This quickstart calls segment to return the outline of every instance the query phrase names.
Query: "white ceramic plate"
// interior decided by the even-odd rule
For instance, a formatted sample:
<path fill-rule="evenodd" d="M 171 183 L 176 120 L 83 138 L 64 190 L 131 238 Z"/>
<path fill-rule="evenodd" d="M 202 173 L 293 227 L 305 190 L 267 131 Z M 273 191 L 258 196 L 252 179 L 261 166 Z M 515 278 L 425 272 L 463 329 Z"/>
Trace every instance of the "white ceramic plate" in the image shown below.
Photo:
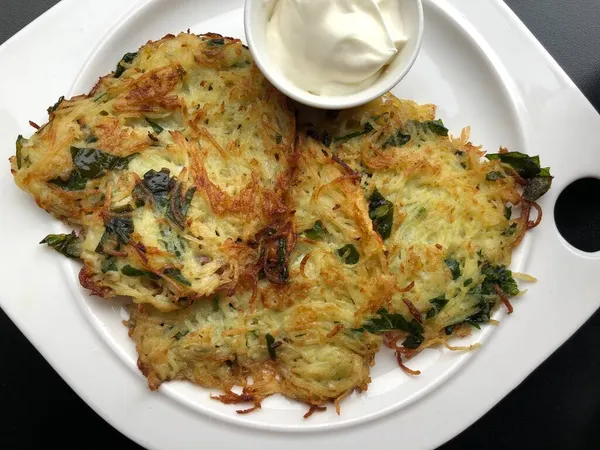
<path fill-rule="evenodd" d="M 37 244 L 44 235 L 64 229 L 15 187 L 7 167 L 0 174 L 1 254 L 4 291 L 0 296 L 0 305 L 79 395 L 110 423 L 136 441 L 150 448 L 197 448 L 200 442 L 224 447 L 259 446 L 266 449 L 329 448 L 337 444 L 351 450 L 370 445 L 403 445 L 414 449 L 435 447 L 467 427 L 511 390 L 570 335 L 598 306 L 600 255 L 577 252 L 559 236 L 551 212 L 557 195 L 569 182 L 586 175 L 600 176 L 600 155 L 593 150 L 600 141 L 600 119 L 573 84 L 500 0 L 424 1 L 426 30 L 421 53 L 412 71 L 393 92 L 400 97 L 439 105 L 438 114 L 456 135 L 464 125 L 472 125 L 472 140 L 493 152 L 499 145 L 541 156 L 544 165 L 552 166 L 555 186 L 541 201 L 546 213 L 541 226 L 529 234 L 514 256 L 512 268 L 539 277 L 527 294 L 515 302 L 515 313 L 508 319 L 499 311 L 500 327 L 488 327 L 472 337 L 485 346 L 472 354 L 429 349 L 410 362 L 410 367 L 423 371 L 421 377 L 407 377 L 384 351 L 378 357 L 368 392 L 344 400 L 341 417 L 330 410 L 303 421 L 304 406 L 277 396 L 265 400 L 262 410 L 240 417 L 233 408 L 210 399 L 207 390 L 184 383 L 166 383 L 159 393 L 151 393 L 135 366 L 136 352 L 122 324 L 121 304 L 90 297 L 77 283 L 78 267 Z M 242 0 L 150 0 L 136 4 L 122 0 L 86 1 L 64 0 L 59 5 L 0 48 L 0 67 L 20 66 L 20 70 L 0 72 L 0 148 L 6 158 L 13 153 L 16 134 L 31 134 L 26 121 L 45 122 L 44 109 L 63 93 L 69 96 L 88 91 L 100 75 L 112 70 L 124 52 L 135 50 L 148 40 L 190 28 L 193 33 L 213 32 L 243 38 Z M 565 149 L 577 148 L 577 158 L 565 157 Z"/>

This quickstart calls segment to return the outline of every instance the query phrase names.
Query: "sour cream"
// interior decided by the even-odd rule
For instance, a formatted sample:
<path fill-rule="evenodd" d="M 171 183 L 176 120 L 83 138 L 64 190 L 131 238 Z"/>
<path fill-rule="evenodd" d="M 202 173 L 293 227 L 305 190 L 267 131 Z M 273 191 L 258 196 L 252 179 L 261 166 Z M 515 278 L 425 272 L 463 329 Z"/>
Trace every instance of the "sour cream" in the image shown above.
<path fill-rule="evenodd" d="M 267 23 L 266 36 L 269 56 L 283 74 L 298 87 L 313 94 L 336 96 L 356 93 L 371 85 L 406 43 L 407 38 L 404 32 L 398 0 L 274 0 L 272 12 Z"/>

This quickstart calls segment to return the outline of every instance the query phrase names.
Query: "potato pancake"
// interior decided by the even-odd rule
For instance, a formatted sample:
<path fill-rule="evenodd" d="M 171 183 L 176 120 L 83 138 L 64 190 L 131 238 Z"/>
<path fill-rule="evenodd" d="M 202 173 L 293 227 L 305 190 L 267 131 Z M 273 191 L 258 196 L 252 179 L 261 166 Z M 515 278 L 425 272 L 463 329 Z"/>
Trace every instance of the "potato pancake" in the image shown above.
<path fill-rule="evenodd" d="M 309 118 L 299 132 L 313 137 L 360 177 L 364 197 L 369 204 L 369 213 L 373 227 L 382 240 L 389 273 L 395 280 L 394 294 L 363 329 L 375 333 L 385 333 L 386 343 L 401 355 L 409 357 L 429 346 L 446 341 L 447 335 L 469 333 L 469 327 L 488 322 L 492 311 L 501 301 L 513 312 L 508 297 L 520 293 L 508 267 L 513 248 L 520 242 L 525 231 L 537 224 L 529 221 L 530 209 L 536 206 L 541 221 L 541 210 L 534 201 L 549 189 L 552 178 L 547 170 L 540 167 L 538 158 L 501 149 L 501 153 L 481 159 L 485 153 L 468 141 L 469 129 L 464 129 L 459 138 L 452 138 L 441 120 L 435 120 L 435 106 L 400 100 L 389 94 L 369 104 L 321 119 Z M 521 208 L 521 216 L 512 219 L 513 206 Z"/>
<path fill-rule="evenodd" d="M 297 241 L 289 263 L 289 281 L 284 285 L 275 285 L 261 280 L 255 288 L 228 298 L 216 297 L 210 302 L 198 301 L 188 308 L 175 312 L 163 313 L 148 305 L 131 308 L 130 330 L 139 351 L 139 366 L 146 375 L 152 389 L 168 379 L 187 379 L 206 387 L 219 387 L 227 392 L 219 398 L 226 402 L 250 401 L 258 405 L 263 398 L 277 392 L 316 406 L 340 398 L 355 389 L 364 390 L 369 382 L 369 369 L 382 337 L 357 330 L 391 295 L 392 280 L 385 273 L 381 241 L 372 228 L 359 179 L 323 149 L 317 141 L 300 139 L 302 150 L 288 198 L 296 213 L 294 219 Z M 287 246 L 289 237 L 273 233 L 278 245 Z M 234 385 L 244 386 L 243 394 L 237 395 L 230 391 Z M 254 384 L 248 385 L 247 376 L 251 376 Z"/>
<path fill-rule="evenodd" d="M 139 303 L 149 303 L 166 312 L 220 290 L 234 291 L 241 277 L 254 276 L 259 254 L 247 244 L 256 240 L 256 235 L 278 217 L 289 213 L 283 201 L 289 181 L 295 132 L 294 114 L 286 99 L 264 79 L 241 41 L 212 34 L 201 36 L 185 33 L 145 44 L 138 52 L 125 54 L 114 73 L 101 78 L 90 94 L 60 101 L 49 109 L 50 121 L 29 139 L 18 138 L 17 155 L 10 159 L 16 183 L 34 197 L 38 205 L 68 223 L 82 227 L 81 239 L 54 237 L 55 246 L 69 243 L 72 251 L 85 262 L 79 278 L 83 286 L 104 297 L 127 295 Z"/>

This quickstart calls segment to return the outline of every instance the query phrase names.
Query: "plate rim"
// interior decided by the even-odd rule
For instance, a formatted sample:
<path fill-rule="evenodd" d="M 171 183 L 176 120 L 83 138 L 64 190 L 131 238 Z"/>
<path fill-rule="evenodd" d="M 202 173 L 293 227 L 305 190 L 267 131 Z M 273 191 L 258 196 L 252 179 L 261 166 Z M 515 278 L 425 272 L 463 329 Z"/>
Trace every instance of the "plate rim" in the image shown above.
<path fill-rule="evenodd" d="M 514 14 L 501 0 L 491 0 L 475 5 L 475 0 L 460 0 L 451 0 L 447 3 L 453 3 L 467 16 L 480 22 L 484 22 L 480 12 L 486 9 L 491 13 L 504 14 L 504 18 L 523 36 L 525 46 L 534 46 L 534 53 L 541 57 L 540 66 L 545 63 L 544 72 L 558 79 L 569 105 L 580 110 L 586 122 L 595 124 L 598 129 L 598 115 L 564 72 Z M 115 418 L 114 412 L 110 414 L 106 405 L 100 406 L 98 399 L 92 399 L 93 395 L 84 388 L 84 383 L 75 380 L 76 374 L 72 367 L 57 363 L 57 359 L 51 346 L 42 342 L 42 337 L 31 326 L 26 316 L 13 307 L 4 294 L 0 298 L 0 303 L 11 319 L 23 330 L 25 335 L 80 396 L 98 412 L 101 416 L 115 427 L 141 444 L 154 448 L 160 448 L 144 438 L 144 429 L 124 430 L 125 426 Z M 591 307 L 597 308 L 599 301 L 594 298 L 593 305 L 586 305 L 587 309 L 578 310 L 577 315 L 570 318 L 570 324 L 562 330 L 560 337 L 556 338 L 540 352 L 536 354 L 533 360 L 524 365 L 525 369 L 502 388 L 497 387 L 485 407 L 479 407 L 475 414 L 470 413 L 468 418 L 463 417 L 458 425 L 454 423 L 454 431 L 448 432 L 432 441 L 429 437 L 429 443 L 441 443 L 441 439 L 446 440 L 459 432 L 483 414 L 514 387 L 579 327 L 588 318 Z M 28 38 L 32 39 L 36 31 L 47 25 L 51 17 L 57 20 L 58 12 L 67 11 L 67 5 L 74 8 L 77 3 L 84 4 L 73 0 L 62 0 L 60 9 L 53 8 L 50 12 L 35 21 L 33 25 L 18 33 L 19 39 L 12 38 L 0 47 L 0 59 L 4 58 L 8 48 L 15 48 Z M 594 160 L 595 168 L 580 167 L 576 170 L 569 167 L 569 173 L 564 172 L 567 177 L 582 176 L 598 168 L 598 162 Z M 598 269 L 598 254 L 586 254 L 585 263 L 587 268 Z M 578 257 L 577 261 L 581 262 L 583 258 L 571 249 L 560 243 L 564 251 L 560 253 L 566 258 L 571 254 Z M 116 4 L 125 2 L 114 0 L 105 0 L 104 7 L 109 3 L 118 11 L 121 5 Z M 482 365 L 480 356 L 461 370 L 471 369 L 476 365 Z M 555 191 L 552 196 L 544 202 L 548 207 L 552 206 L 559 192 Z M 547 226 L 541 231 L 556 232 L 553 218 L 547 219 L 553 226 Z M 439 389 L 444 389 L 450 385 L 456 385 L 456 379 L 461 377 L 455 377 Z M 164 404 L 165 410 L 177 410 L 172 405 Z M 493 23 L 488 26 L 485 34 L 492 33 Z M 546 257 L 548 252 L 541 253 L 537 259 Z M 88 1 L 87 9 L 93 8 L 93 2 Z M 586 296 L 585 288 L 581 287 L 580 294 Z M 598 282 L 588 283 L 587 287 L 595 286 Z M 565 178 L 561 183 L 562 186 L 569 179 Z M 388 420 L 380 420 L 388 424 L 393 423 Z M 437 3 L 445 3 L 445 0 L 438 0 Z M 229 425 L 225 432 L 231 432 Z M 454 418 L 448 422 L 457 422 Z M 496 31 L 502 26 L 497 25 Z M 421 446 L 420 442 L 415 446 Z M 507 58 L 505 54 L 502 58 Z"/>

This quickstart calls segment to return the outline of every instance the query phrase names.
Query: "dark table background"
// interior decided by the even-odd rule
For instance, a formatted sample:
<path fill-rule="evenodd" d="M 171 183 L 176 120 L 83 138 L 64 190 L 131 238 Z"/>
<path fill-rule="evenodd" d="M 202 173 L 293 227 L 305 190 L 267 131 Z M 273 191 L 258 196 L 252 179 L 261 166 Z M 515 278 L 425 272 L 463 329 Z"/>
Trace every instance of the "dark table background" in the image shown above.
<path fill-rule="evenodd" d="M 525 448 L 538 449 L 600 449 L 600 323 L 598 311 L 576 334 L 508 396 L 475 424 L 444 446 L 443 450 L 480 448 L 489 449 Z M 0 309 L 0 404 L 2 420 L 0 427 L 0 447 L 8 449 L 34 449 L 58 445 L 63 448 L 107 448 L 123 450 L 140 448 L 109 426 L 78 397 L 45 361 Z M 596 108 L 600 111 L 600 0 L 507 0 L 508 4 L 532 31 L 574 81 Z M 0 0 L 0 44 L 59 1 L 57 0 Z M 571 233 L 580 233 L 577 222 L 570 221 Z M 599 233 L 597 228 L 589 239 L 598 239 Z M 600 216 L 596 207 L 595 220 Z M 505 370 L 511 370 L 509 360 Z M 398 447 L 403 445 L 399 435 Z M 593 201 L 600 203 L 596 195 Z"/>

